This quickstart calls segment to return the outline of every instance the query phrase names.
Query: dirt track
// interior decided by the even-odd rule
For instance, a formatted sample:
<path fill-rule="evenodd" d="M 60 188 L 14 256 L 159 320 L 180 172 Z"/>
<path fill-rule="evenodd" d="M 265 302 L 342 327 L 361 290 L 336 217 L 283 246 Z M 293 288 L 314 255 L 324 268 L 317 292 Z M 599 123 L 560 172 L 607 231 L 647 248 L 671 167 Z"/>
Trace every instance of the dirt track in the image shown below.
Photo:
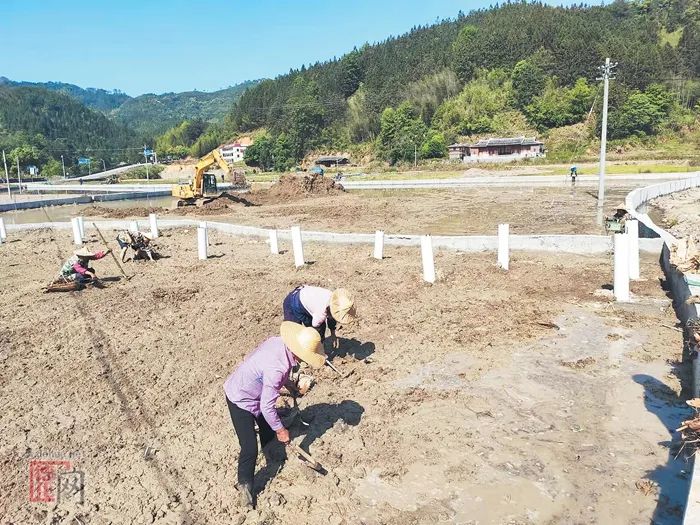
<path fill-rule="evenodd" d="M 602 229 L 597 224 L 597 201 L 591 189 L 578 188 L 574 193 L 570 188 L 479 188 L 460 190 L 414 190 L 350 192 L 338 195 L 302 197 L 298 196 L 275 196 L 263 191 L 240 195 L 255 206 L 223 202 L 229 206 L 226 210 L 216 201 L 203 208 L 160 209 L 156 208 L 110 209 L 104 207 L 82 208 L 82 214 L 115 218 L 144 217 L 151 213 L 171 216 L 184 215 L 271 228 L 288 228 L 293 225 L 301 225 L 303 229 L 342 232 L 372 232 L 380 228 L 388 233 L 417 234 L 426 233 L 447 235 L 476 234 L 495 235 L 499 223 L 509 223 L 511 232 L 517 234 L 603 234 Z M 623 199 L 629 188 L 614 188 L 606 194 L 606 214 Z"/>
<path fill-rule="evenodd" d="M 0 413 L 3 461 L 0 467 L 0 515 L 6 523 L 81 523 L 314 524 L 412 524 L 443 523 L 518 524 L 603 523 L 649 524 L 652 515 L 662 523 L 679 523 L 678 485 L 684 463 L 669 460 L 669 429 L 683 414 L 678 367 L 665 363 L 679 357 L 681 334 L 657 326 L 676 322 L 657 281 L 658 271 L 654 258 L 645 259 L 642 272 L 650 280 L 632 285 L 641 302 L 622 308 L 593 293 L 611 280 L 611 261 L 605 258 L 516 254 L 506 275 L 496 268 L 494 254 L 438 253 L 436 261 L 440 281 L 432 287 L 421 282 L 418 249 L 391 248 L 383 262 L 368 259 L 369 248 L 310 245 L 305 250 L 313 265 L 295 271 L 290 253 L 272 257 L 264 243 L 210 233 L 212 260 L 198 262 L 194 231 L 167 232 L 158 242 L 167 260 L 127 265 L 135 278 L 75 294 L 40 294 L 41 285 L 51 279 L 70 249 L 69 233 L 42 231 L 22 236 L 0 247 L 0 354 L 3 409 Z M 303 439 L 297 426 L 293 431 L 330 472 L 323 478 L 290 459 L 275 477 L 276 465 L 258 474 L 259 510 L 242 515 L 234 489 L 237 448 L 221 388 L 224 378 L 257 343 L 278 330 L 283 294 L 302 282 L 329 286 L 346 285 L 359 296 L 360 323 L 342 330 L 343 346 L 332 362 L 350 376 L 341 380 L 327 369 L 318 373 L 319 384 L 300 402 L 311 428 Z M 62 457 L 74 455 L 76 466 L 85 472 L 85 505 L 27 503 L 27 460 L 49 452 Z M 94 264 L 101 275 L 118 275 L 110 259 Z M 156 449 L 153 459 L 143 457 L 146 446 Z"/>

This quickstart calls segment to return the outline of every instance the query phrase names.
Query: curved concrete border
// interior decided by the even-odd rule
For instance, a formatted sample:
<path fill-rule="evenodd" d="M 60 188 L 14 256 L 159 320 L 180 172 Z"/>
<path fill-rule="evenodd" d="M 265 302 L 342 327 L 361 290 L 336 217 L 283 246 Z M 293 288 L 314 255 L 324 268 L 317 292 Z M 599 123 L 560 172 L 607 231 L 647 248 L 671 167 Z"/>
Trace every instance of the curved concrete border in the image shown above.
<path fill-rule="evenodd" d="M 611 236 L 591 235 L 511 235 L 509 239 L 511 251 L 538 251 L 583 254 L 595 254 L 612 252 L 612 240 Z M 497 251 L 498 246 L 498 236 L 432 236 L 433 247 L 466 252 Z M 374 245 L 375 233 L 343 233 L 303 231 L 303 237 L 305 241 L 335 244 L 361 244 Z M 206 221 L 209 228 L 232 235 L 249 236 L 268 238 L 270 229 L 210 221 Z M 6 225 L 8 232 L 33 230 L 49 228 L 71 230 L 71 222 L 45 222 L 25 224 Z M 420 246 L 420 235 L 408 235 L 386 234 L 384 244 L 399 246 Z M 203 219 L 158 219 L 158 224 L 161 229 L 174 228 L 196 228 Z M 90 228 L 93 222 L 100 228 L 115 230 L 128 229 L 132 220 L 92 220 L 88 218 L 85 222 L 86 228 Z M 659 253 L 664 242 L 659 239 L 640 239 L 640 250 L 652 253 Z M 279 237 L 286 240 L 291 240 L 291 230 L 278 230 Z M 148 218 L 136 219 L 145 222 Z"/>
<path fill-rule="evenodd" d="M 670 233 L 656 225 L 647 214 L 638 212 L 638 208 L 649 201 L 657 197 L 690 189 L 700 187 L 700 175 L 682 180 L 670 181 L 634 190 L 627 195 L 625 203 L 630 214 L 636 218 L 647 227 L 657 233 L 664 242 L 661 257 L 661 261 L 666 278 L 670 286 L 677 315 L 684 324 L 691 319 L 695 319 L 699 317 L 698 305 L 686 303 L 686 299 L 692 295 L 700 295 L 700 287 L 688 285 L 682 272 L 670 264 L 670 247 L 677 239 Z M 684 525 L 697 525 L 700 521 L 700 469 L 694 463 L 686 508 L 684 515 Z M 700 360 L 696 358 L 692 361 L 693 375 L 693 397 L 700 397 Z"/>

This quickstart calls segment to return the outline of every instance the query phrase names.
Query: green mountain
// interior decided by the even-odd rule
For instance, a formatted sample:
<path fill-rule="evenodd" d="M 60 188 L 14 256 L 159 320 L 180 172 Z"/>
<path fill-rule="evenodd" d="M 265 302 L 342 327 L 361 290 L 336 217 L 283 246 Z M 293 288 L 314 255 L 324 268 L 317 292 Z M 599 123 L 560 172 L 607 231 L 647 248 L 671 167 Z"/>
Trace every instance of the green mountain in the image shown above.
<path fill-rule="evenodd" d="M 35 87 L 70 96 L 87 107 L 104 113 L 118 122 L 148 136 L 155 136 L 178 124 L 184 120 L 202 120 L 206 122 L 220 122 L 230 111 L 233 104 L 247 88 L 255 85 L 260 81 L 248 81 L 214 92 L 193 91 L 180 93 L 146 94 L 136 97 L 131 97 L 118 90 L 111 91 L 94 88 L 82 88 L 76 85 L 59 82 L 49 82 L 41 83 L 9 80 L 5 77 L 0 77 L 0 86 L 17 87 Z"/>
<path fill-rule="evenodd" d="M 259 81 L 248 81 L 225 89 L 213 92 L 205 92 L 195 91 L 179 93 L 168 93 L 159 95 L 147 94 L 128 99 L 111 113 L 114 119 L 142 133 L 153 136 L 161 133 L 185 120 L 200 120 L 208 122 L 220 122 L 229 113 L 234 102 L 249 88 L 256 85 Z"/>
<path fill-rule="evenodd" d="M 508 3 L 416 28 L 403 35 L 356 49 L 344 56 L 291 71 L 272 80 L 265 80 L 244 93 L 228 119 L 237 133 L 263 128 L 269 131 L 269 152 L 253 152 L 261 157 L 274 155 L 280 169 L 291 165 L 310 151 L 351 149 L 355 144 L 367 144 L 381 157 L 393 162 L 413 160 L 416 147 L 424 158 L 445 156 L 445 144 L 467 136 L 524 133 L 544 134 L 564 126 L 580 125 L 593 135 L 601 103 L 597 68 L 609 57 L 618 64 L 611 90 L 611 138 L 644 138 L 671 129 L 686 129 L 697 124 L 700 95 L 700 9 L 690 0 L 615 1 L 609 5 L 557 7 L 539 3 Z M 593 119 L 586 120 L 592 105 L 596 106 Z"/>
<path fill-rule="evenodd" d="M 62 171 L 60 159 L 62 155 L 69 173 L 78 173 L 77 160 L 80 156 L 92 159 L 94 169 L 104 161 L 107 167 L 123 162 L 132 162 L 142 155 L 143 138 L 127 127 L 111 120 L 102 113 L 88 108 L 69 95 L 37 87 L 1 85 L 0 90 L 0 149 L 8 153 L 13 173 L 18 158 L 23 172 L 28 164 L 39 166 L 44 175 L 59 175 Z"/>
<path fill-rule="evenodd" d="M 12 81 L 6 78 L 0 76 L 0 86 L 29 87 L 36 87 L 65 94 L 77 100 L 89 108 L 100 111 L 107 112 L 115 109 L 131 98 L 124 93 L 118 90 L 108 91 L 103 89 L 91 88 L 84 88 L 71 84 L 59 82 L 50 82 L 40 83 L 20 81 Z"/>

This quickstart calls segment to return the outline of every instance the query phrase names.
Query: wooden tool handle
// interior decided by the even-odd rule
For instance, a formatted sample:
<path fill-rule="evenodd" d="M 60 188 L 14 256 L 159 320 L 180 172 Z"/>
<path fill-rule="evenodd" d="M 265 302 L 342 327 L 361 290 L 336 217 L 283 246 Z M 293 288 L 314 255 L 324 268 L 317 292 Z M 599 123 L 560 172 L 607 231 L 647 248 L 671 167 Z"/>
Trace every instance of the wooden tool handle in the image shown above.
<path fill-rule="evenodd" d="M 305 452 L 302 448 L 295 444 L 290 442 L 288 446 L 292 448 L 292 450 L 300 455 L 306 460 L 315 465 L 320 466 L 320 463 L 312 457 L 309 453 Z"/>

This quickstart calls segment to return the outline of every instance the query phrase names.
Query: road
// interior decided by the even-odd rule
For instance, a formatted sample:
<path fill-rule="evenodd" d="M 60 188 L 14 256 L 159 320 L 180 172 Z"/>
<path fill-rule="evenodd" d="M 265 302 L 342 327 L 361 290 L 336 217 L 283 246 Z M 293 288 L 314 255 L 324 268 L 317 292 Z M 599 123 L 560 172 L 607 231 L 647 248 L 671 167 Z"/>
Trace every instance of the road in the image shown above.
<path fill-rule="evenodd" d="M 411 189 L 433 189 L 448 188 L 516 186 L 529 187 L 558 186 L 570 186 L 571 182 L 566 178 L 561 176 L 541 175 L 531 175 L 527 176 L 483 176 L 447 179 L 436 179 L 376 180 L 368 181 L 354 180 L 341 182 L 347 190 L 364 190 Z M 651 184 L 668 180 L 686 179 L 700 174 L 700 172 L 637 174 L 613 175 L 606 177 L 606 186 L 619 185 L 627 185 L 639 183 Z M 598 175 L 584 175 L 577 178 L 576 187 L 592 187 L 598 185 Z"/>

